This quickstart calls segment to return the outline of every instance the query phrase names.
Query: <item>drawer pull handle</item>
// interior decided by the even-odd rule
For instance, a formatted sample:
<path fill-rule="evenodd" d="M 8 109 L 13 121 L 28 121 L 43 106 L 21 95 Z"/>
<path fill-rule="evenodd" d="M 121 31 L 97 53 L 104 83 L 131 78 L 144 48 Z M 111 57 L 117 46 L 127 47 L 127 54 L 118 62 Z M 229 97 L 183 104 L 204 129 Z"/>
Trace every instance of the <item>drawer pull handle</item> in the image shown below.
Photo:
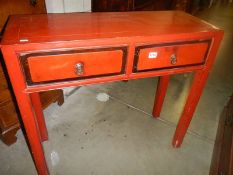
<path fill-rule="evenodd" d="M 174 65 L 177 63 L 177 58 L 176 54 L 171 55 L 171 59 L 170 57 L 171 61 L 171 64 Z"/>
<path fill-rule="evenodd" d="M 75 66 L 76 70 L 76 74 L 80 76 L 84 74 L 84 64 L 82 63 L 77 63 Z"/>

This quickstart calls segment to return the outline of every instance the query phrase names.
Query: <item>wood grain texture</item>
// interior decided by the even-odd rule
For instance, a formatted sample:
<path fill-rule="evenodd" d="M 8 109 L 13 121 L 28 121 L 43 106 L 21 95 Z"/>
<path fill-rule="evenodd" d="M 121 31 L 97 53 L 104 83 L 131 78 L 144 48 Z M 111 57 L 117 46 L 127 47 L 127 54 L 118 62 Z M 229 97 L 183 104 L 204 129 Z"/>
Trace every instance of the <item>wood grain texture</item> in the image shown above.
<path fill-rule="evenodd" d="M 63 90 L 49 90 L 51 91 L 40 92 L 40 98 L 42 106 L 43 109 L 47 108 L 51 103 L 56 103 L 60 106 L 64 103 L 64 99 Z"/>
<path fill-rule="evenodd" d="M 16 105 L 14 99 L 12 95 L 12 91 L 11 90 L 8 86 L 8 84 L 7 80 L 5 76 L 5 72 L 3 70 L 2 64 L 0 61 L 0 137 L 3 142 L 8 145 L 9 145 L 15 142 L 17 140 L 16 139 L 15 135 L 20 126 L 18 119 L 18 112 L 16 107 L 14 106 Z M 0 57 L 1 59 L 1 54 Z"/>
<path fill-rule="evenodd" d="M 37 2 L 34 7 L 30 2 L 30 0 L 0 0 L 0 32 L 6 22 L 9 16 L 9 15 L 20 14 L 33 14 L 42 13 L 46 13 L 46 9 L 44 0 L 37 0 Z"/>
<path fill-rule="evenodd" d="M 92 0 L 92 11 L 95 12 L 108 12 L 113 11 L 111 12 L 118 11 L 128 11 L 133 10 L 133 1 L 135 0 Z"/>
<path fill-rule="evenodd" d="M 92 11 L 95 12 L 99 12 L 128 11 L 145 11 L 152 10 L 150 11 L 157 10 L 172 10 L 170 9 L 182 10 L 188 12 L 190 11 L 193 1 L 194 0 L 92 0 Z"/>
<path fill-rule="evenodd" d="M 217 132 L 215 144 L 213 153 L 211 166 L 210 171 L 210 175 L 218 175 L 220 174 L 225 175 L 229 175 L 233 174 L 233 96 L 231 96 L 231 98 L 228 103 L 227 106 L 225 106 L 220 118 L 219 124 Z"/>

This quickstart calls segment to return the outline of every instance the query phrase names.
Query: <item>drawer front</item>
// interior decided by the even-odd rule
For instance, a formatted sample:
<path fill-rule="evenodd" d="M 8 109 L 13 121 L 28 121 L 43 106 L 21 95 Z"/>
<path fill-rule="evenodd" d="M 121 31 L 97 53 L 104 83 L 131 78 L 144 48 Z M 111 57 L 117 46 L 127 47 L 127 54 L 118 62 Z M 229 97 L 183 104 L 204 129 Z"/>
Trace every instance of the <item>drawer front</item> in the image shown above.
<path fill-rule="evenodd" d="M 21 56 L 22 63 L 24 68 L 25 74 L 28 84 L 46 83 L 64 81 L 83 79 L 100 77 L 105 76 L 109 76 L 121 74 L 124 74 L 125 70 L 126 54 L 126 48 L 103 48 L 99 49 L 89 49 L 77 50 L 45 52 L 41 53 L 32 53 Z"/>
<path fill-rule="evenodd" d="M 175 43 L 177 44 L 171 43 L 157 45 L 141 46 L 136 47 L 135 51 L 135 53 L 133 72 L 138 72 L 149 71 L 158 69 L 162 69 L 191 65 L 195 65 L 204 64 L 208 51 L 209 46 L 210 44 L 210 40 L 204 40 L 206 41 Z"/>

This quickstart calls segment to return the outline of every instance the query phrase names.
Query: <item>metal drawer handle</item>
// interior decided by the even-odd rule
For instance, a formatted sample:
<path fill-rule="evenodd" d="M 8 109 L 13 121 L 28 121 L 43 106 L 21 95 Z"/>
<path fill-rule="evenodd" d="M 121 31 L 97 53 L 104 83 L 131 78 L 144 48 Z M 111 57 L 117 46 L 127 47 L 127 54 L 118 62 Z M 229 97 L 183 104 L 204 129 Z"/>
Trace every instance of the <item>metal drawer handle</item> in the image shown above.
<path fill-rule="evenodd" d="M 177 58 L 176 54 L 172 54 L 174 55 L 171 55 L 170 60 L 171 58 L 171 64 L 174 65 L 177 63 Z"/>
<path fill-rule="evenodd" d="M 84 74 L 84 64 L 82 63 L 77 63 L 75 66 L 76 70 L 76 74 L 80 76 Z"/>

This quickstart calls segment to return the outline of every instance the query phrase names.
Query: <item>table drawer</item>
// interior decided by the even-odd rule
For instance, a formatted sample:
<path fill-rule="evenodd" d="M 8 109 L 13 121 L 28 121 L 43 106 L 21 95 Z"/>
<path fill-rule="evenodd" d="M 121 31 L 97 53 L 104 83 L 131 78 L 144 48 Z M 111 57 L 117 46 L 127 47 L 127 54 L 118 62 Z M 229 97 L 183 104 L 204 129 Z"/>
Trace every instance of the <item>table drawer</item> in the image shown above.
<path fill-rule="evenodd" d="M 26 77 L 28 84 L 43 83 L 65 81 L 92 78 L 122 74 L 124 74 L 125 70 L 126 54 L 126 48 L 102 48 L 98 49 L 86 49 L 80 50 L 58 51 L 34 53 L 31 53 L 21 56 L 22 63 L 24 68 Z"/>
<path fill-rule="evenodd" d="M 153 70 L 160 69 L 165 69 L 171 67 L 178 67 L 182 66 L 193 65 L 204 64 L 206 56 L 207 56 L 208 50 L 210 44 L 210 40 L 206 40 L 204 41 L 195 41 L 179 43 L 168 43 L 157 45 L 150 45 L 140 46 L 136 47 L 135 52 L 135 54 L 133 72 L 140 72 Z"/>

